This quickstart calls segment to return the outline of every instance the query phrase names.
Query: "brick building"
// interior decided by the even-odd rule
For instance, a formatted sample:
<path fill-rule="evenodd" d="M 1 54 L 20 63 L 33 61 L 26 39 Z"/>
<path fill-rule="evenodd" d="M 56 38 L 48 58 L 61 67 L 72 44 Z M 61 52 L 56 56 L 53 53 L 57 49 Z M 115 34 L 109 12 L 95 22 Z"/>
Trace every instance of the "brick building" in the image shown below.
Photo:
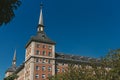
<path fill-rule="evenodd" d="M 42 8 L 41 6 L 40 15 L 39 22 L 37 30 L 37 34 L 34 36 L 32 36 L 26 45 L 25 59 L 24 63 L 23 63 L 18 67 L 16 67 L 16 51 L 15 51 L 12 63 L 12 66 L 6 70 L 6 72 L 5 77 L 6 77 L 12 74 L 12 73 L 16 73 L 19 76 L 17 80 L 48 80 L 47 78 L 56 74 L 59 73 L 65 72 L 65 69 L 68 65 L 69 61 L 74 61 L 74 63 L 78 64 L 82 63 L 86 63 L 92 58 L 80 56 L 76 56 L 62 53 L 59 53 L 55 52 L 55 45 L 56 43 L 47 36 L 44 31 L 43 17 L 42 12 Z"/>

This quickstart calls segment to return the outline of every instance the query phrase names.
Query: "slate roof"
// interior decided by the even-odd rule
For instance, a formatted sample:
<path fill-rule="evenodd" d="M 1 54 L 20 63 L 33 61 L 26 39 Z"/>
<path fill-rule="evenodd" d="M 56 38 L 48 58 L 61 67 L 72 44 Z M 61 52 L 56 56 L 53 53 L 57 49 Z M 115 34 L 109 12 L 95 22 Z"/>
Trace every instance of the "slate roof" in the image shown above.
<path fill-rule="evenodd" d="M 18 69 L 17 68 L 16 66 L 12 66 L 5 71 L 7 72 L 14 72 Z"/>
<path fill-rule="evenodd" d="M 61 53 L 56 53 L 56 56 L 55 58 L 58 62 L 67 61 L 65 62 L 70 61 L 79 62 L 88 63 L 90 61 L 94 61 L 99 62 L 100 60 L 101 59 L 94 58 L 83 56 L 79 56 L 67 54 Z"/>
<path fill-rule="evenodd" d="M 19 66 L 18 67 L 15 72 L 15 73 L 19 73 L 17 72 L 21 71 L 21 69 L 23 69 L 25 65 L 25 63 L 23 63 Z"/>
<path fill-rule="evenodd" d="M 94 58 L 83 56 L 71 55 L 71 54 L 57 53 L 56 51 L 55 56 L 56 63 L 57 62 L 64 63 L 62 62 L 66 63 L 70 63 L 68 62 L 72 61 L 76 64 L 82 63 L 89 64 L 89 61 L 92 60 L 97 62 L 98 64 L 100 61 L 100 59 Z M 12 66 L 9 68 L 8 69 L 6 72 L 13 72 L 17 73 L 22 69 L 24 68 L 25 64 L 25 62 L 23 63 L 18 67 Z"/>
<path fill-rule="evenodd" d="M 30 42 L 34 41 L 39 42 L 51 44 L 55 44 L 56 43 L 49 38 L 47 36 L 44 32 L 39 32 L 39 34 L 38 32 L 36 36 L 32 36 L 30 40 L 28 42 L 26 46 L 27 47 L 30 43 Z"/>

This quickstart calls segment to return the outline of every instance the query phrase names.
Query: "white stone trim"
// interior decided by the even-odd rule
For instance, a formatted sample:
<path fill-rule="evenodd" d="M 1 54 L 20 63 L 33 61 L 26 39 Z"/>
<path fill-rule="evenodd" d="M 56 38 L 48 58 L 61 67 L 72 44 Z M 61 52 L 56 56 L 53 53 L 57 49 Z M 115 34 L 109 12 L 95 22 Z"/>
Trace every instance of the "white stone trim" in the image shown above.
<path fill-rule="evenodd" d="M 55 60 L 53 60 L 52 69 L 52 75 L 55 75 Z"/>
<path fill-rule="evenodd" d="M 30 69 L 30 80 L 34 80 L 34 58 L 31 58 Z"/>
<path fill-rule="evenodd" d="M 34 55 L 35 47 L 35 42 L 31 42 L 31 55 Z"/>
<path fill-rule="evenodd" d="M 55 45 L 52 45 L 52 50 L 53 58 L 55 58 Z"/>
<path fill-rule="evenodd" d="M 52 70 L 52 75 L 55 75 L 55 59 L 54 61 L 53 59 Z M 53 54 L 52 58 L 54 59 L 55 57 L 55 45 L 52 45 L 52 54 Z"/>

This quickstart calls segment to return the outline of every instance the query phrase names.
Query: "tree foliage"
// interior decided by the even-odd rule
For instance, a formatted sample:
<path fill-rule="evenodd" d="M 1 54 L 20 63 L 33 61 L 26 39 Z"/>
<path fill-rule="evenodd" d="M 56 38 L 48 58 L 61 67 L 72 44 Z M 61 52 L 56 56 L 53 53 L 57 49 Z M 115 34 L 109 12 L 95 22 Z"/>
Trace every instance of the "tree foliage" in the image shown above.
<path fill-rule="evenodd" d="M 7 24 L 8 23 L 13 19 L 15 15 L 14 10 L 15 10 L 20 6 L 21 2 L 20 0 L 0 0 L 0 25 Z"/>
<path fill-rule="evenodd" d="M 109 75 L 111 79 L 112 80 L 120 80 L 120 49 L 116 49 L 118 50 L 111 50 L 105 58 L 106 65 L 110 67 L 112 69 L 109 71 Z"/>
<path fill-rule="evenodd" d="M 97 61 L 89 61 L 89 64 L 81 64 L 76 66 L 74 63 L 69 64 L 68 68 L 66 69 L 65 73 L 59 74 L 54 76 L 49 79 L 52 80 L 120 80 L 120 49 L 116 49 L 118 50 L 111 50 L 104 58 L 100 58 L 102 59 L 98 62 L 99 61 L 95 62 Z"/>
<path fill-rule="evenodd" d="M 5 78 L 3 79 L 5 80 L 14 80 L 18 78 L 19 77 L 15 74 L 13 74 Z"/>

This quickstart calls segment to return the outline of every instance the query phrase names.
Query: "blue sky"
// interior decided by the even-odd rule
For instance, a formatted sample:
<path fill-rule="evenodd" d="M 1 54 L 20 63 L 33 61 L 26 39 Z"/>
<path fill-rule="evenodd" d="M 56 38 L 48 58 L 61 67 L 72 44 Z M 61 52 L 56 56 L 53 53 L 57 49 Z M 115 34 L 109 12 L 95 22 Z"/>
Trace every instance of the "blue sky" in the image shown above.
<path fill-rule="evenodd" d="M 45 31 L 48 36 L 57 43 L 56 46 L 56 52 L 61 52 L 69 54 L 85 56 L 94 57 L 100 57 L 106 55 L 107 52 L 111 49 L 116 49 L 120 48 L 120 4 L 119 6 L 120 1 L 118 0 L 42 0 L 43 5 L 44 3 L 43 12 L 45 28 Z M 11 61 L 12 61 L 14 51 L 16 48 L 17 54 L 17 65 L 19 65 L 24 61 L 25 55 L 25 46 L 31 36 L 36 34 L 39 16 L 40 10 L 40 6 L 41 0 L 22 0 L 22 5 L 15 12 L 16 15 L 14 19 L 8 24 L 1 27 L 0 28 L 0 64 L 0 80 L 2 80 L 3 79 L 5 70 L 11 65 Z"/>

